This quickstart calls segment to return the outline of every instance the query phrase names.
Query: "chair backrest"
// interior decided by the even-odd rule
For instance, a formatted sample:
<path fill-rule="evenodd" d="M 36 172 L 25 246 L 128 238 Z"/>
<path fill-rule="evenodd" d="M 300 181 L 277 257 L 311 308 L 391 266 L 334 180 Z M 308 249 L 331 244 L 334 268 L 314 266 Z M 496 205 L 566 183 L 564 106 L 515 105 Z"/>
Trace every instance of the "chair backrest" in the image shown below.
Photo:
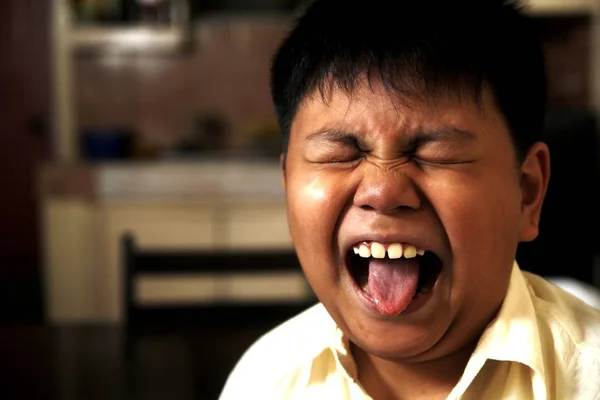
<path fill-rule="evenodd" d="M 198 312 L 218 308 L 218 312 L 222 312 L 224 308 L 235 309 L 243 308 L 244 304 L 237 304 L 233 307 L 229 304 L 210 303 L 204 304 L 186 304 L 168 305 L 157 307 L 145 306 L 138 301 L 136 291 L 136 279 L 142 276 L 164 277 L 178 275 L 186 276 L 208 274 L 212 276 L 241 274 L 282 273 L 294 272 L 300 275 L 301 269 L 298 259 L 293 249 L 254 250 L 182 250 L 142 249 L 137 246 L 133 235 L 127 233 L 122 240 L 123 262 L 122 274 L 123 284 L 123 319 L 126 324 L 134 324 L 143 320 L 151 314 L 154 321 L 157 316 L 161 319 L 169 315 L 175 320 L 197 319 Z M 315 303 L 309 293 L 306 300 L 290 306 L 297 306 L 299 311 L 308 304 Z M 254 307 L 264 305 L 259 302 L 250 305 Z"/>

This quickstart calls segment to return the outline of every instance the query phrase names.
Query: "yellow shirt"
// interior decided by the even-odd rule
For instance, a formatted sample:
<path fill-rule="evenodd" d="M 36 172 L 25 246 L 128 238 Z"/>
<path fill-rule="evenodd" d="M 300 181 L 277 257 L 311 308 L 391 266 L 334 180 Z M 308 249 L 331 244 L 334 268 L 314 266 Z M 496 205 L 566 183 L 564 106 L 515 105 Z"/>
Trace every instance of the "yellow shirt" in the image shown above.
<path fill-rule="evenodd" d="M 459 381 L 447 399 L 526 399 L 589 400 L 600 399 L 600 313 L 573 296 L 538 276 L 521 271 L 515 262 L 506 298 L 496 319 L 486 328 Z M 242 357 L 230 375 L 221 394 L 220 400 L 261 399 L 336 399 L 365 400 L 371 398 L 355 380 L 356 367 L 343 335 L 322 305 L 318 304 L 284 323 L 259 339 Z"/>

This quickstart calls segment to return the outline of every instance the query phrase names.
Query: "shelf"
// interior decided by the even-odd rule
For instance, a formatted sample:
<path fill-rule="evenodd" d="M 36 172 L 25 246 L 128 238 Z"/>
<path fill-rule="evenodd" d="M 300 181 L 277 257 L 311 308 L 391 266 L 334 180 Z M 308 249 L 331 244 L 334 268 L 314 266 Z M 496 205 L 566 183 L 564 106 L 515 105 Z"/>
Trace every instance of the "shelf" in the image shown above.
<path fill-rule="evenodd" d="M 78 27 L 73 29 L 70 35 L 71 41 L 71 46 L 76 50 L 109 50 L 133 52 L 160 51 L 171 51 L 179 49 L 184 43 L 186 38 L 183 27 L 157 27 L 141 26 L 139 27 L 120 27 L 116 28 L 92 27 Z"/>
<path fill-rule="evenodd" d="M 537 16 L 551 16 L 555 17 L 566 16 L 592 16 L 598 13 L 599 7 L 599 3 L 594 0 L 527 0 L 523 3 L 527 4 L 530 14 Z"/>

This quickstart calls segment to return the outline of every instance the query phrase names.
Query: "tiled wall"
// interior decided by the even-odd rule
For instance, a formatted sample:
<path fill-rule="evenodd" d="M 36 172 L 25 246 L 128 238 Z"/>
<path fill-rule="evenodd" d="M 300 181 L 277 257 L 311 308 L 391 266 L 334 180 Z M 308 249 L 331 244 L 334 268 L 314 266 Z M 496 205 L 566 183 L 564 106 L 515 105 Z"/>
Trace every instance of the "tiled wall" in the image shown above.
<path fill-rule="evenodd" d="M 81 126 L 120 125 L 132 126 L 153 142 L 166 146 L 188 131 L 190 122 L 196 112 L 217 112 L 227 117 L 235 135 L 240 136 L 248 124 L 256 124 L 274 120 L 268 85 L 268 71 L 272 53 L 290 26 L 290 20 L 286 18 L 257 20 L 225 17 L 200 24 L 197 29 L 195 50 L 188 55 L 172 56 L 151 56 L 132 58 L 79 56 L 76 60 L 75 70 L 76 76 L 75 83 L 77 114 Z M 590 30 L 589 21 L 582 19 L 555 19 L 542 22 L 548 59 L 550 106 L 584 106 L 589 104 L 590 94 L 589 64 Z"/>
<path fill-rule="evenodd" d="M 269 90 L 269 68 L 271 57 L 276 47 L 288 30 L 290 20 L 282 17 L 278 19 L 245 20 L 237 18 L 211 20 L 197 27 L 195 50 L 185 55 L 119 57 L 79 55 L 75 67 L 75 91 L 78 121 L 81 126 L 122 125 L 133 126 L 151 140 L 159 144 L 168 144 L 188 131 L 191 119 L 198 113 L 216 112 L 225 116 L 236 134 L 240 135 L 248 125 L 274 121 L 275 115 L 272 108 Z"/>

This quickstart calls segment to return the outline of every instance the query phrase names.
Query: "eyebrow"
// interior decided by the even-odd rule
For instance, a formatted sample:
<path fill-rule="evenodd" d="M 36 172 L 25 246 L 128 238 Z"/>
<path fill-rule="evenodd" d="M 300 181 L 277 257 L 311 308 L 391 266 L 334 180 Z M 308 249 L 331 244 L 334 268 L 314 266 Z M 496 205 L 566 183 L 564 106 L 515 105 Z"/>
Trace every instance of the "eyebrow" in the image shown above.
<path fill-rule="evenodd" d="M 339 142 L 348 145 L 354 145 L 357 143 L 359 135 L 350 131 L 345 130 L 337 128 L 326 128 L 315 132 L 308 135 L 306 139 L 308 141 L 322 140 L 326 140 L 335 142 Z"/>
<path fill-rule="evenodd" d="M 457 139 L 464 141 L 477 141 L 478 139 L 476 135 L 472 132 L 447 126 L 443 126 L 435 129 L 421 131 L 417 131 L 412 135 L 410 135 L 408 141 L 412 146 L 417 147 L 429 142 L 453 140 Z"/>
<path fill-rule="evenodd" d="M 452 127 L 446 126 L 428 130 L 419 130 L 412 133 L 407 136 L 406 141 L 411 147 L 416 147 L 425 144 L 429 142 L 451 140 L 457 139 L 471 141 L 478 141 L 477 136 L 472 132 Z M 325 128 L 308 135 L 306 140 L 310 141 L 319 140 L 325 140 L 342 143 L 348 145 L 356 145 L 359 140 L 360 134 L 348 130 L 337 128 Z"/>

